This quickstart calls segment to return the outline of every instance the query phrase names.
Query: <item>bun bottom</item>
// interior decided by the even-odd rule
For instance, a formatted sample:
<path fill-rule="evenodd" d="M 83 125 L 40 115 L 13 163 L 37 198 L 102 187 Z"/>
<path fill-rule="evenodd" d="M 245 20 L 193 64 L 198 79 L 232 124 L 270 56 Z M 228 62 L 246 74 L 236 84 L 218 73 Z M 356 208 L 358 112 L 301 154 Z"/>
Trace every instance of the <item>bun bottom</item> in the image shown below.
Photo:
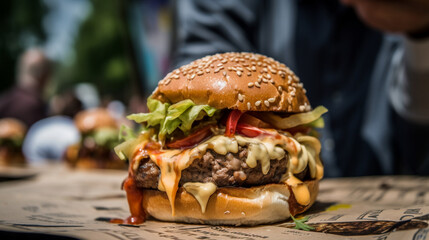
<path fill-rule="evenodd" d="M 271 184 L 248 188 L 219 188 L 210 198 L 207 204 L 206 212 L 202 213 L 201 208 L 197 200 L 183 188 L 179 188 L 175 201 L 175 215 L 173 216 L 171 211 L 171 207 L 166 193 L 156 190 L 143 189 L 143 207 L 148 214 L 159 220 L 166 221 L 218 225 L 254 225 L 274 223 L 288 219 L 291 214 L 294 215 L 305 211 L 315 202 L 318 192 L 318 180 L 314 180 L 304 182 L 308 187 L 310 194 L 310 204 L 303 206 L 298 204 L 292 192 L 288 186 L 284 184 Z"/>

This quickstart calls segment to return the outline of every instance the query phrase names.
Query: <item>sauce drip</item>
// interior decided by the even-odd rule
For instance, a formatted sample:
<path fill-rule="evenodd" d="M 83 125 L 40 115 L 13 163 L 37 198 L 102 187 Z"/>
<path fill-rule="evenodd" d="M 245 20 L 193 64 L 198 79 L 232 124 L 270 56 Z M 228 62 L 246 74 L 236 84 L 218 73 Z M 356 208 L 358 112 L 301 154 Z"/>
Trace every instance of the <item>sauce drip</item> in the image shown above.
<path fill-rule="evenodd" d="M 293 136 L 288 133 L 284 134 L 279 134 L 276 130 L 264 129 L 265 134 L 255 138 L 250 138 L 238 135 L 230 138 L 222 135 L 214 136 L 201 143 L 193 148 L 184 150 L 172 149 L 168 150 L 162 149 L 160 144 L 152 141 L 148 138 L 142 138 L 142 143 L 130 150 L 133 154 L 131 163 L 129 169 L 129 174 L 122 187 L 126 192 L 131 216 L 125 219 L 112 219 L 111 223 L 136 224 L 144 223 L 146 217 L 146 213 L 143 207 L 143 190 L 137 187 L 134 178 L 134 173 L 138 168 L 141 160 L 148 158 L 153 162 L 157 164 L 161 171 L 158 187 L 160 191 L 166 192 L 168 198 L 172 209 L 172 215 L 175 216 L 175 199 L 181 175 L 181 171 L 185 169 L 192 163 L 194 159 L 200 158 L 208 149 L 213 149 L 216 153 L 224 155 L 229 152 L 237 153 L 239 146 L 243 146 L 247 145 L 249 151 L 246 162 L 250 167 L 256 167 L 260 161 L 262 173 L 266 174 L 270 167 L 270 159 L 282 159 L 285 155 L 285 151 L 288 152 L 290 160 L 288 164 L 288 171 L 283 174 L 281 182 L 289 186 L 294 194 L 298 203 L 305 206 L 310 203 L 310 193 L 306 184 L 295 177 L 294 174 L 301 172 L 308 166 L 312 178 L 319 179 L 323 178 L 323 166 L 319 158 L 320 148 L 320 144 L 319 140 L 313 137 L 299 134 Z M 202 212 L 204 213 L 208 199 L 212 193 L 216 190 L 215 186 L 203 191 L 201 187 L 192 186 L 191 188 L 185 189 L 196 197 L 200 204 Z"/>
<path fill-rule="evenodd" d="M 143 191 L 137 187 L 134 179 L 133 170 L 133 166 L 138 163 L 138 161 L 150 154 L 161 154 L 160 147 L 159 143 L 149 142 L 144 142 L 141 148 L 140 147 L 134 156 L 132 161 L 129 166 L 129 172 L 128 176 L 123 183 L 122 188 L 126 193 L 129 208 L 131 215 L 125 219 L 111 219 L 109 223 L 124 224 L 130 224 L 135 225 L 143 223 L 146 219 L 146 214 L 143 208 Z"/>
<path fill-rule="evenodd" d="M 144 222 L 146 218 L 146 215 L 143 208 L 142 203 L 143 197 L 143 193 L 141 189 L 138 189 L 133 178 L 130 174 L 124 182 L 123 187 L 123 188 L 126 192 L 128 202 L 131 215 L 128 218 L 124 219 L 113 219 L 110 221 L 111 223 L 128 224 L 140 224 Z"/>

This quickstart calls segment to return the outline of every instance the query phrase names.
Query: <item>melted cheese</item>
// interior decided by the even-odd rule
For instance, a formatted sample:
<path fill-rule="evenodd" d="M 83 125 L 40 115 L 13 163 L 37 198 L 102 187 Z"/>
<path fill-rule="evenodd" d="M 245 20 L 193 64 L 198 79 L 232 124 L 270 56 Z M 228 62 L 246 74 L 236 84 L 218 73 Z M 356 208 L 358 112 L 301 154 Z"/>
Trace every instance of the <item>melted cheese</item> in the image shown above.
<path fill-rule="evenodd" d="M 310 193 L 308 188 L 307 185 L 292 175 L 291 174 L 287 180 L 286 179 L 286 184 L 290 186 L 294 194 L 296 200 L 300 205 L 304 205 L 304 206 L 309 204 L 311 199 L 310 198 Z"/>
<path fill-rule="evenodd" d="M 187 182 L 183 186 L 187 192 L 193 195 L 198 202 L 201 208 L 202 213 L 205 213 L 207 204 L 210 197 L 217 189 L 217 187 L 214 183 L 208 182 L 210 183 Z"/>
<path fill-rule="evenodd" d="M 209 148 L 219 154 L 225 155 L 229 152 L 233 153 L 237 153 L 240 146 L 248 146 L 248 153 L 246 162 L 249 167 L 254 168 L 260 163 L 263 174 L 267 174 L 270 168 L 270 160 L 279 160 L 284 158 L 286 150 L 289 158 L 287 171 L 282 177 L 282 182 L 290 186 L 298 203 L 302 205 L 307 205 L 310 201 L 310 194 L 306 185 L 294 176 L 294 174 L 300 173 L 308 166 L 312 178 L 319 179 L 323 178 L 323 167 L 319 157 L 320 149 L 320 141 L 314 137 L 298 134 L 292 137 L 289 133 L 281 134 L 274 130 L 265 130 L 268 133 L 255 138 L 249 138 L 237 135 L 231 138 L 221 135 L 217 135 L 201 143 L 197 146 L 191 149 L 181 150 L 173 150 L 145 151 L 146 157 L 149 156 L 151 160 L 157 164 L 161 171 L 161 175 L 158 186 L 159 190 L 165 191 L 169 199 L 172 209 L 172 213 L 174 216 L 174 202 L 181 175 L 181 171 L 190 166 L 194 160 L 202 157 Z M 199 202 L 203 213 L 208 200 L 210 191 L 197 190 L 195 189 L 204 189 L 195 185 L 187 185 L 190 190 Z M 133 166 L 135 172 L 139 164 L 137 160 Z M 199 201 L 196 196 L 199 196 Z"/>

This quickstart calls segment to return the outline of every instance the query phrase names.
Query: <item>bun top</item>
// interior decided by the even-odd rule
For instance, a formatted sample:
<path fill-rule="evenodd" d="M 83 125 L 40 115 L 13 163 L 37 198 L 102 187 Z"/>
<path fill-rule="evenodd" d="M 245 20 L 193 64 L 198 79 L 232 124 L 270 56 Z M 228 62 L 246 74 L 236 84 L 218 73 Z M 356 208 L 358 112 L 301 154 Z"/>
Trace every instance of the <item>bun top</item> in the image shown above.
<path fill-rule="evenodd" d="M 196 60 L 169 73 L 164 79 L 159 82 L 157 89 L 153 93 L 152 98 L 165 102 L 175 103 L 186 99 L 190 99 L 197 104 L 207 104 L 218 109 L 236 109 L 244 111 L 269 111 L 302 112 L 310 111 L 311 107 L 305 94 L 306 91 L 296 75 L 287 67 L 283 64 L 273 59 L 260 54 L 248 53 L 235 53 L 231 52 L 209 56 Z"/>
<path fill-rule="evenodd" d="M 87 133 L 100 128 L 117 128 L 118 126 L 116 121 L 106 109 L 100 108 L 96 108 L 94 109 L 87 110 L 79 112 L 76 116 L 74 120 L 76 125 L 80 132 L 85 133 Z"/>
<path fill-rule="evenodd" d="M 2 118 L 4 119 L 0 119 L 0 138 L 23 138 L 26 132 L 26 128 L 25 124 L 20 121 L 16 119 L 10 118 Z"/>

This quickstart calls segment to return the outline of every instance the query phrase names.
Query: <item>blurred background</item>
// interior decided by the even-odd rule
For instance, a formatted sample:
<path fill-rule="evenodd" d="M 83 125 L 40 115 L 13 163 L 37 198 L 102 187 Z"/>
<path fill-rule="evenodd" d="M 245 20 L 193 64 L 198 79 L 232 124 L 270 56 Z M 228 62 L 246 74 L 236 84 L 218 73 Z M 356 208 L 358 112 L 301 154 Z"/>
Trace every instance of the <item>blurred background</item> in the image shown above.
<path fill-rule="evenodd" d="M 171 27 L 170 18 L 170 5 L 168 0 L 67 0 L 63 1 L 53 0 L 16 0 L 1 2 L 2 15 L 0 36 L 1 69 L 2 83 L 0 87 L 0 94 L 13 86 L 15 81 L 19 56 L 28 48 L 40 48 L 53 63 L 52 75 L 43 92 L 43 100 L 50 101 L 54 96 L 74 90 L 85 107 L 96 105 L 105 105 L 114 100 L 118 100 L 127 105 L 131 101 L 136 101 L 137 96 L 143 99 L 155 88 L 158 80 L 167 72 L 170 45 L 168 41 Z M 98 93 L 98 99 L 80 99 L 86 90 L 93 86 Z"/>
<path fill-rule="evenodd" d="M 2 81 L 0 87 L 0 118 L 8 118 L 0 123 L 0 165 L 10 165 L 9 159 L 22 159 L 21 147 L 29 162 L 42 162 L 46 159 L 59 160 L 63 158 L 65 149 L 72 144 L 80 142 L 92 151 L 105 152 L 94 146 L 93 142 L 103 136 L 102 143 L 111 142 L 106 138 L 118 136 L 106 133 L 105 129 L 111 127 L 108 122 L 80 128 L 74 121 L 77 113 L 83 110 L 102 108 L 97 114 L 107 109 L 119 125 L 123 124 L 124 116 L 131 112 L 146 112 L 146 99 L 156 87 L 157 83 L 168 71 L 171 42 L 171 4 L 168 0 L 14 0 L 1 2 L 0 60 Z M 99 116 L 88 114 L 99 123 Z M 19 164 L 24 160 L 12 160 Z M 84 140 L 90 134 L 90 141 Z M 102 132 L 94 128 L 103 128 Z M 98 157 L 106 157 L 103 153 Z"/>

